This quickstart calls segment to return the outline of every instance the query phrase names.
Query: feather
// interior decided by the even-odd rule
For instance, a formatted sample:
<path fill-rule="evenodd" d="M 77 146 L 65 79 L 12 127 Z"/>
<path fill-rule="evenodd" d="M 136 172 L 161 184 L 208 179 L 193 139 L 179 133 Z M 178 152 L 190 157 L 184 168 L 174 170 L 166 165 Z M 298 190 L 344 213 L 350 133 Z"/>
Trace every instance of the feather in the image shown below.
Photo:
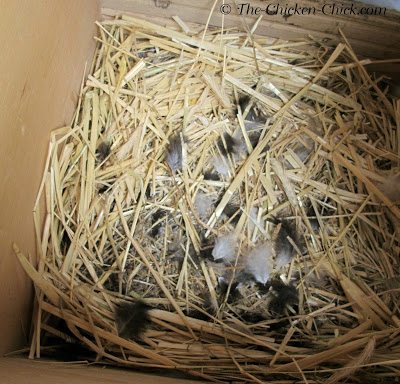
<path fill-rule="evenodd" d="M 216 172 L 221 175 L 224 176 L 228 177 L 230 174 L 229 164 L 225 158 L 220 156 L 217 156 L 213 158 L 213 166 Z"/>
<path fill-rule="evenodd" d="M 235 225 L 239 222 L 240 216 L 240 215 L 238 212 L 240 208 L 239 206 L 232 203 L 228 203 L 224 208 L 222 213 L 227 217 L 231 224 Z"/>
<path fill-rule="evenodd" d="M 235 112 L 236 115 L 239 113 L 239 107 L 242 114 L 243 115 L 244 113 L 246 108 L 250 101 L 250 97 L 246 94 L 247 95 L 242 95 L 239 97 L 238 104 L 236 107 Z"/>
<path fill-rule="evenodd" d="M 225 206 L 222 212 L 223 215 L 229 220 L 231 224 L 236 225 L 241 217 L 240 212 L 240 199 L 237 195 L 233 195 L 231 199 Z M 224 190 L 221 194 L 220 198 L 216 201 L 215 205 L 218 206 L 222 199 L 226 191 Z"/>
<path fill-rule="evenodd" d="M 213 248 L 211 247 L 207 247 L 202 249 L 201 249 L 198 255 L 198 257 L 202 259 L 211 261 L 219 263 L 224 261 L 222 259 L 216 260 L 214 260 L 214 258 L 212 254 Z"/>
<path fill-rule="evenodd" d="M 280 315 L 284 314 L 287 307 L 293 305 L 298 304 L 298 294 L 295 286 L 291 285 L 284 284 L 280 279 L 276 279 L 271 282 L 272 292 L 272 298 L 269 304 L 269 308 L 270 312 Z"/>
<path fill-rule="evenodd" d="M 149 312 L 151 308 L 141 300 L 138 300 L 134 302 L 123 302 L 118 305 L 115 310 L 115 319 L 118 331 L 119 336 L 128 339 L 138 339 L 143 332 L 147 329 L 151 321 L 150 317 Z"/>
<path fill-rule="evenodd" d="M 212 212 L 213 211 L 213 207 L 215 200 L 215 198 L 209 195 L 202 192 L 197 192 L 194 203 L 194 206 L 201 220 L 207 220 Z"/>
<path fill-rule="evenodd" d="M 268 241 L 259 245 L 252 249 L 247 258 L 245 270 L 254 277 L 255 281 L 262 284 L 266 284 L 269 279 L 270 273 L 273 267 L 273 262 L 274 248 L 272 243 Z"/>
<path fill-rule="evenodd" d="M 195 258 L 196 262 L 196 263 L 201 259 L 216 263 L 223 263 L 223 259 L 215 260 L 212 253 L 213 251 L 215 241 L 211 238 L 206 238 L 204 237 L 204 233 L 202 233 L 201 236 L 201 241 L 200 252 L 197 253 Z"/>
<path fill-rule="evenodd" d="M 289 238 L 297 245 L 299 245 L 299 241 L 296 229 L 294 225 L 285 219 L 282 219 L 278 225 L 278 229 L 277 234 L 275 238 L 275 244 L 276 266 L 278 270 L 289 263 L 290 263 L 296 252 L 296 251 L 292 244 L 288 239 Z"/>
<path fill-rule="evenodd" d="M 224 133 L 223 138 L 223 140 L 221 136 L 218 140 L 217 145 L 222 155 L 226 157 L 235 153 L 236 153 L 236 147 L 238 143 L 234 137 L 228 133 Z"/>
<path fill-rule="evenodd" d="M 249 212 L 248 223 L 248 228 L 250 233 L 252 233 L 254 230 L 256 226 L 260 228 L 262 225 L 258 219 L 258 208 L 253 206 L 250 210 Z"/>
<path fill-rule="evenodd" d="M 240 207 L 238 205 L 231 202 L 228 202 L 225 206 L 222 212 L 222 214 L 226 216 L 226 217 L 233 225 L 237 224 L 240 218 L 240 214 L 237 213 Z M 216 205 L 220 203 L 222 196 L 217 200 Z"/>
<path fill-rule="evenodd" d="M 234 233 L 228 233 L 228 234 L 218 237 L 216 240 L 212 254 L 215 260 L 223 259 L 226 262 L 233 262 L 236 260 L 237 246 L 237 239 Z"/>
<path fill-rule="evenodd" d="M 234 138 L 236 143 L 235 147 L 234 156 L 233 156 L 236 162 L 247 156 L 249 152 L 248 149 L 245 138 L 241 129 L 237 128 L 234 133 Z"/>
<path fill-rule="evenodd" d="M 226 297 L 226 299 L 227 303 L 231 304 L 237 301 L 241 296 L 240 292 L 238 288 L 239 283 L 238 281 L 234 281 L 231 283 L 221 276 L 218 280 L 218 284 L 217 291 L 224 301 Z"/>
<path fill-rule="evenodd" d="M 166 216 L 166 212 L 163 210 L 157 210 L 152 216 L 152 221 L 151 236 L 154 237 L 158 236 L 160 233 L 161 228 L 162 226 L 161 222 L 164 217 Z"/>
<path fill-rule="evenodd" d="M 102 141 L 97 148 L 96 153 L 96 157 L 99 163 L 102 163 L 106 160 L 109 155 L 111 151 L 111 144 L 105 141 Z"/>
<path fill-rule="evenodd" d="M 169 144 L 166 156 L 166 160 L 169 166 L 174 174 L 179 170 L 182 170 L 183 162 L 183 151 L 182 140 L 180 136 L 180 134 L 176 134 L 169 139 Z"/>
<path fill-rule="evenodd" d="M 220 179 L 218 174 L 211 171 L 206 171 L 204 174 L 204 179 L 207 180 L 215 181 L 219 181 Z"/>
<path fill-rule="evenodd" d="M 250 127 L 252 128 L 257 127 L 264 126 L 266 121 L 266 116 L 262 113 L 257 113 L 254 103 L 248 110 L 248 105 L 252 102 L 248 95 L 244 95 L 239 98 L 238 104 L 242 114 L 245 121 L 246 130 Z M 237 107 L 235 112 L 238 113 L 238 107 Z M 256 89 L 256 85 L 251 88 Z M 246 108 L 248 111 L 246 113 Z"/>

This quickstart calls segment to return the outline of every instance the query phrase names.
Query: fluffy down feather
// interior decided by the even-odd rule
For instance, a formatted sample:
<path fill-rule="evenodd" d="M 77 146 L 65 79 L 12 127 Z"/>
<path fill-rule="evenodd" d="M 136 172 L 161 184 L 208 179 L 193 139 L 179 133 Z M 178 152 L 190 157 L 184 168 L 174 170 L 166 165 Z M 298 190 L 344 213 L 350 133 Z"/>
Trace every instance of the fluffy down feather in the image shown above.
<path fill-rule="evenodd" d="M 268 281 L 273 267 L 273 262 L 274 248 L 272 243 L 268 241 L 257 246 L 249 253 L 247 260 L 246 267 L 246 271 L 254 277 L 255 281 L 259 283 L 264 284 Z"/>
<path fill-rule="evenodd" d="M 212 159 L 213 166 L 216 172 L 221 175 L 224 176 L 228 177 L 230 174 L 229 166 L 228 162 L 224 157 L 220 156 L 217 156 Z"/>
<path fill-rule="evenodd" d="M 226 262 L 234 262 L 236 259 L 237 248 L 238 242 L 236 237 L 234 233 L 228 233 L 228 234 L 221 236 L 217 238 L 212 253 L 214 260 L 218 260 L 222 259 Z"/>
<path fill-rule="evenodd" d="M 207 220 L 212 212 L 214 203 L 215 202 L 215 198 L 211 196 L 199 191 L 196 195 L 194 203 L 194 206 L 199 216 L 202 220 Z"/>

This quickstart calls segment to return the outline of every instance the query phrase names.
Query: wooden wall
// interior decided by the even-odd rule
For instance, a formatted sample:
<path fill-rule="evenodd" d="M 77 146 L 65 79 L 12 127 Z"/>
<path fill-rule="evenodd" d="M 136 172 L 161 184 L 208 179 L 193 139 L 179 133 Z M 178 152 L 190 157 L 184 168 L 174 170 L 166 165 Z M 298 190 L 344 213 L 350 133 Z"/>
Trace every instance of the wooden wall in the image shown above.
<path fill-rule="evenodd" d="M 338 29 L 340 28 L 358 52 L 367 56 L 379 58 L 400 58 L 400 13 L 388 9 L 385 16 L 368 16 L 340 15 L 333 17 L 318 13 L 314 15 L 294 15 L 286 18 L 281 15 L 269 16 L 261 12 L 264 16 L 257 29 L 257 33 L 285 39 L 296 39 L 310 34 L 317 38 L 326 38 L 338 41 Z M 180 16 L 184 21 L 206 23 L 212 6 L 216 3 L 214 11 L 210 20 L 210 24 L 220 26 L 223 18 L 220 10 L 223 0 L 203 0 L 197 1 L 187 0 L 101 0 L 102 8 L 135 13 L 155 17 L 170 17 L 174 15 Z M 249 3 L 253 8 L 258 7 L 265 9 L 268 4 L 292 4 L 296 3 L 300 6 L 321 8 L 321 5 L 328 2 L 306 0 L 290 1 L 261 1 L 225 0 L 225 3 L 231 5 L 231 13 L 224 17 L 224 25 L 228 27 L 241 25 L 246 22 L 250 27 L 255 22 L 258 16 L 250 16 L 246 17 L 238 15 L 237 7 L 241 8 L 240 4 Z M 348 5 L 357 2 L 344 0 L 339 2 L 329 2 L 331 3 Z M 358 2 L 358 6 L 368 6 Z"/>
<path fill-rule="evenodd" d="M 26 344 L 29 331 L 30 309 L 32 301 L 31 283 L 19 266 L 12 249 L 12 242 L 16 242 L 24 253 L 35 257 L 35 246 L 32 210 L 43 170 L 49 139 L 49 134 L 52 129 L 69 123 L 76 106 L 78 93 L 82 79 L 86 61 L 91 61 L 94 49 L 93 36 L 95 32 L 94 22 L 100 15 L 97 0 L 59 0 L 55 1 L 33 0 L 5 1 L 0 0 L 0 44 L 2 51 L 0 58 L 0 259 L 0 354 Z"/>

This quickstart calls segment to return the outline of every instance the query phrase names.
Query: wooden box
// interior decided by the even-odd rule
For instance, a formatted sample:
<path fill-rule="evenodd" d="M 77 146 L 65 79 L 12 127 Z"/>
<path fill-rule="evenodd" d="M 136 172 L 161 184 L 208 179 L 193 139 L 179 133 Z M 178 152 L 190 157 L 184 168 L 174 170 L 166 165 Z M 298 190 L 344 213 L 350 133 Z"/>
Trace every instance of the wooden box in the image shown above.
<path fill-rule="evenodd" d="M 0 3 L 0 38 L 3 51 L 0 61 L 1 114 L 0 167 L 1 192 L 0 237 L 0 295 L 1 307 L 0 326 L 1 332 L 0 355 L 19 349 L 27 344 L 30 327 L 30 316 L 33 295 L 32 284 L 21 268 L 12 250 L 12 241 L 21 244 L 33 261 L 36 255 L 34 228 L 31 214 L 37 192 L 44 163 L 50 130 L 69 123 L 74 111 L 85 67 L 93 55 L 95 44 L 93 37 L 96 33 L 94 21 L 120 13 L 130 13 L 162 24 L 176 15 L 185 21 L 206 24 L 212 7 L 215 8 L 209 21 L 211 25 L 220 25 L 222 20 L 221 9 L 222 1 L 202 0 L 195 2 L 187 0 L 72 0 L 46 1 L 42 0 L 20 0 Z M 395 79 L 400 77 L 399 62 L 384 63 L 386 59 L 400 59 L 400 14 L 389 10 L 384 16 L 325 15 L 298 16 L 266 16 L 260 23 L 257 32 L 273 37 L 293 39 L 309 35 L 334 41 L 340 41 L 339 29 L 348 38 L 354 49 L 361 56 L 366 56 L 382 60 L 368 67 L 369 70 L 382 72 Z M 177 382 L 177 379 L 151 376 L 139 373 L 98 368 L 57 366 L 53 363 L 39 362 L 7 357 L 0 359 L 0 383 L 51 383 L 106 383 L 110 382 L 127 383 L 137 379 L 147 383 L 157 380 L 161 383 Z M 244 21 L 251 25 L 257 18 L 253 15 L 241 16 L 233 12 L 224 19 L 226 27 L 235 26 Z M 319 1 L 311 0 L 299 0 L 298 4 L 313 6 Z M 250 5 L 265 7 L 266 2 L 253 1 Z"/>

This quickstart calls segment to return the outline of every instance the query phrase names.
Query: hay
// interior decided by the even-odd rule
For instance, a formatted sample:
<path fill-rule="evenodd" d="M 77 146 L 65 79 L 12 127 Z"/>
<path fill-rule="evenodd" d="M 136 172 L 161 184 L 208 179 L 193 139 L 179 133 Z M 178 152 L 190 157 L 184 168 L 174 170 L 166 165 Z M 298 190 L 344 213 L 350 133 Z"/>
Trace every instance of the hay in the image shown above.
<path fill-rule="evenodd" d="M 400 103 L 392 101 L 382 86 L 382 79 L 371 79 L 363 67 L 370 60 L 359 61 L 346 41 L 333 48 L 314 41 L 283 42 L 234 30 L 205 29 L 175 17 L 175 27 L 162 27 L 129 16 L 101 21 L 95 58 L 71 126 L 52 132 L 47 162 L 34 213 L 40 263 L 35 270 L 15 245 L 16 254 L 37 288 L 31 356 L 40 357 L 42 341 L 50 334 L 67 340 L 67 335 L 54 327 L 54 318 L 64 319 L 72 336 L 97 354 L 93 360 L 131 367 L 175 369 L 216 382 L 338 382 L 346 376 L 348 382 L 388 382 L 399 375 L 400 356 L 398 326 L 399 237 L 397 227 L 400 217 L 399 207 L 384 193 L 383 182 L 399 168 Z M 150 306 L 151 325 L 139 340 L 126 340 L 118 335 L 115 319 L 116 305 L 140 298 Z M 259 244 L 282 241 L 278 252 L 289 252 L 282 268 L 268 266 L 267 272 L 275 282 L 262 287 L 246 275 L 246 259 Z M 233 261 L 226 264 L 213 262 L 211 251 L 216 238 L 230 233 L 236 236 Z M 178 140 L 172 169 L 168 166 L 168 153 L 173 136 Z M 250 103 L 234 112 L 241 96 L 250 96 Z M 229 137 L 234 153 L 224 158 L 222 152 L 230 152 L 224 137 Z M 45 200 L 45 213 L 41 209 L 40 200 Z M 229 292 L 239 294 L 233 301 Z"/>

